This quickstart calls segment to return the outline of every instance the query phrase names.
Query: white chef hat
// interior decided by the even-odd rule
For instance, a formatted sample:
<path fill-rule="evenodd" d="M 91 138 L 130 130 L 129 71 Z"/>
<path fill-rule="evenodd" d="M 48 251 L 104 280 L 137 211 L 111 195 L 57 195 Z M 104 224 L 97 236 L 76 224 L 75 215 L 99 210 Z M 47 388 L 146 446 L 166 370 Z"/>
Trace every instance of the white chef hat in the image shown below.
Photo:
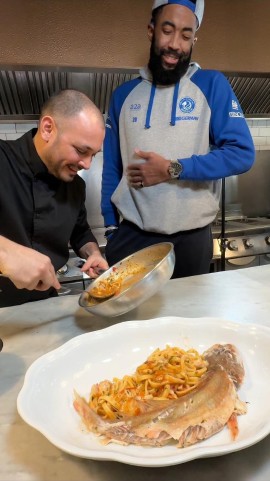
<path fill-rule="evenodd" d="M 195 15 L 197 19 L 197 24 L 198 22 L 197 29 L 198 29 L 201 24 L 203 16 L 204 10 L 204 0 L 155 0 L 153 4 L 152 11 L 157 8 L 164 5 L 175 4 L 181 5 L 186 7 L 190 9 Z"/>

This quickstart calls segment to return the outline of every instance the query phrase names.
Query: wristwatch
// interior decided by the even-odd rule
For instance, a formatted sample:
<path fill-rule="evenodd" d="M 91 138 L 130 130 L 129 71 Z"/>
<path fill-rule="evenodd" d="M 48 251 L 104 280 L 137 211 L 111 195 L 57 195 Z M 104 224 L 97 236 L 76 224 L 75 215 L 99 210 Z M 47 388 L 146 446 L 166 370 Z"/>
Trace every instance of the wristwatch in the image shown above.
<path fill-rule="evenodd" d="M 170 175 L 171 179 L 174 179 L 179 178 L 183 170 L 182 164 L 177 160 L 171 160 L 168 169 L 168 174 Z"/>

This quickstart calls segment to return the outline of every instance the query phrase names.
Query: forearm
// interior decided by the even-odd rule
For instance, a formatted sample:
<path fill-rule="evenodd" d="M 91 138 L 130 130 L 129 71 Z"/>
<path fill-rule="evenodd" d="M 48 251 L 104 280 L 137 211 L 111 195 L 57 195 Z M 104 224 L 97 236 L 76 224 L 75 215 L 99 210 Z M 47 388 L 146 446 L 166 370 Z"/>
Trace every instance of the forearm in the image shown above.
<path fill-rule="evenodd" d="M 81 258 L 86 259 L 91 256 L 94 255 L 101 255 L 101 253 L 98 244 L 94 242 L 89 242 L 87 243 L 79 249 L 79 253 Z"/>
<path fill-rule="evenodd" d="M 227 145 L 219 149 L 214 150 L 205 155 L 194 155 L 186 159 L 179 159 L 182 165 L 183 169 L 181 176 L 181 180 L 188 180 L 199 181 L 220 179 L 234 175 L 238 175 L 247 171 L 252 167 L 254 160 L 254 153 L 252 146 L 247 149 L 227 144 Z"/>

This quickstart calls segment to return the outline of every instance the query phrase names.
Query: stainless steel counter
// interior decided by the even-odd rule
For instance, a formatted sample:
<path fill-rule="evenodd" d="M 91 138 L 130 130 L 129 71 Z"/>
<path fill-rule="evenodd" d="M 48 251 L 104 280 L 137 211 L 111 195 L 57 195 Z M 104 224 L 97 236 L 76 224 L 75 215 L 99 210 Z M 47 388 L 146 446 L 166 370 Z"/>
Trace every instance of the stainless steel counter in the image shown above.
<path fill-rule="evenodd" d="M 60 481 L 64 480 L 71 481 L 120 481 L 133 480 L 158 481 L 164 479 L 174 481 L 181 479 L 188 481 L 265 481 L 270 479 L 270 436 L 250 448 L 224 456 L 194 460 L 184 464 L 163 468 L 142 468 L 114 462 L 95 461 L 77 458 L 60 451 L 38 432 L 25 423 L 17 413 L 16 400 L 23 383 L 25 372 L 32 362 L 43 354 L 59 346 L 76 335 L 101 329 L 114 324 L 128 320 L 146 319 L 165 316 L 198 317 L 218 317 L 243 323 L 258 323 L 270 326 L 270 265 L 248 269 L 216 273 L 169 281 L 165 288 L 138 308 L 118 318 L 97 318 L 78 307 L 78 296 L 68 296 L 0 309 L 0 336 L 4 342 L 4 348 L 0 355 L 0 481 Z"/>

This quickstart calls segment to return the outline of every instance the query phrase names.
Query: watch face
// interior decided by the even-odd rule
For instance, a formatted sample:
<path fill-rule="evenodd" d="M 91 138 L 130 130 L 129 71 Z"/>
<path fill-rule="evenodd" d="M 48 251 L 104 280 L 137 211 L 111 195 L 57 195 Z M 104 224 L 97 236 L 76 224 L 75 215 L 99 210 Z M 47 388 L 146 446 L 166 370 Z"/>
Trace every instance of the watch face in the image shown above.
<path fill-rule="evenodd" d="M 172 179 L 178 178 L 182 171 L 182 165 L 177 161 L 174 162 L 172 161 L 169 166 L 168 171 Z"/>

